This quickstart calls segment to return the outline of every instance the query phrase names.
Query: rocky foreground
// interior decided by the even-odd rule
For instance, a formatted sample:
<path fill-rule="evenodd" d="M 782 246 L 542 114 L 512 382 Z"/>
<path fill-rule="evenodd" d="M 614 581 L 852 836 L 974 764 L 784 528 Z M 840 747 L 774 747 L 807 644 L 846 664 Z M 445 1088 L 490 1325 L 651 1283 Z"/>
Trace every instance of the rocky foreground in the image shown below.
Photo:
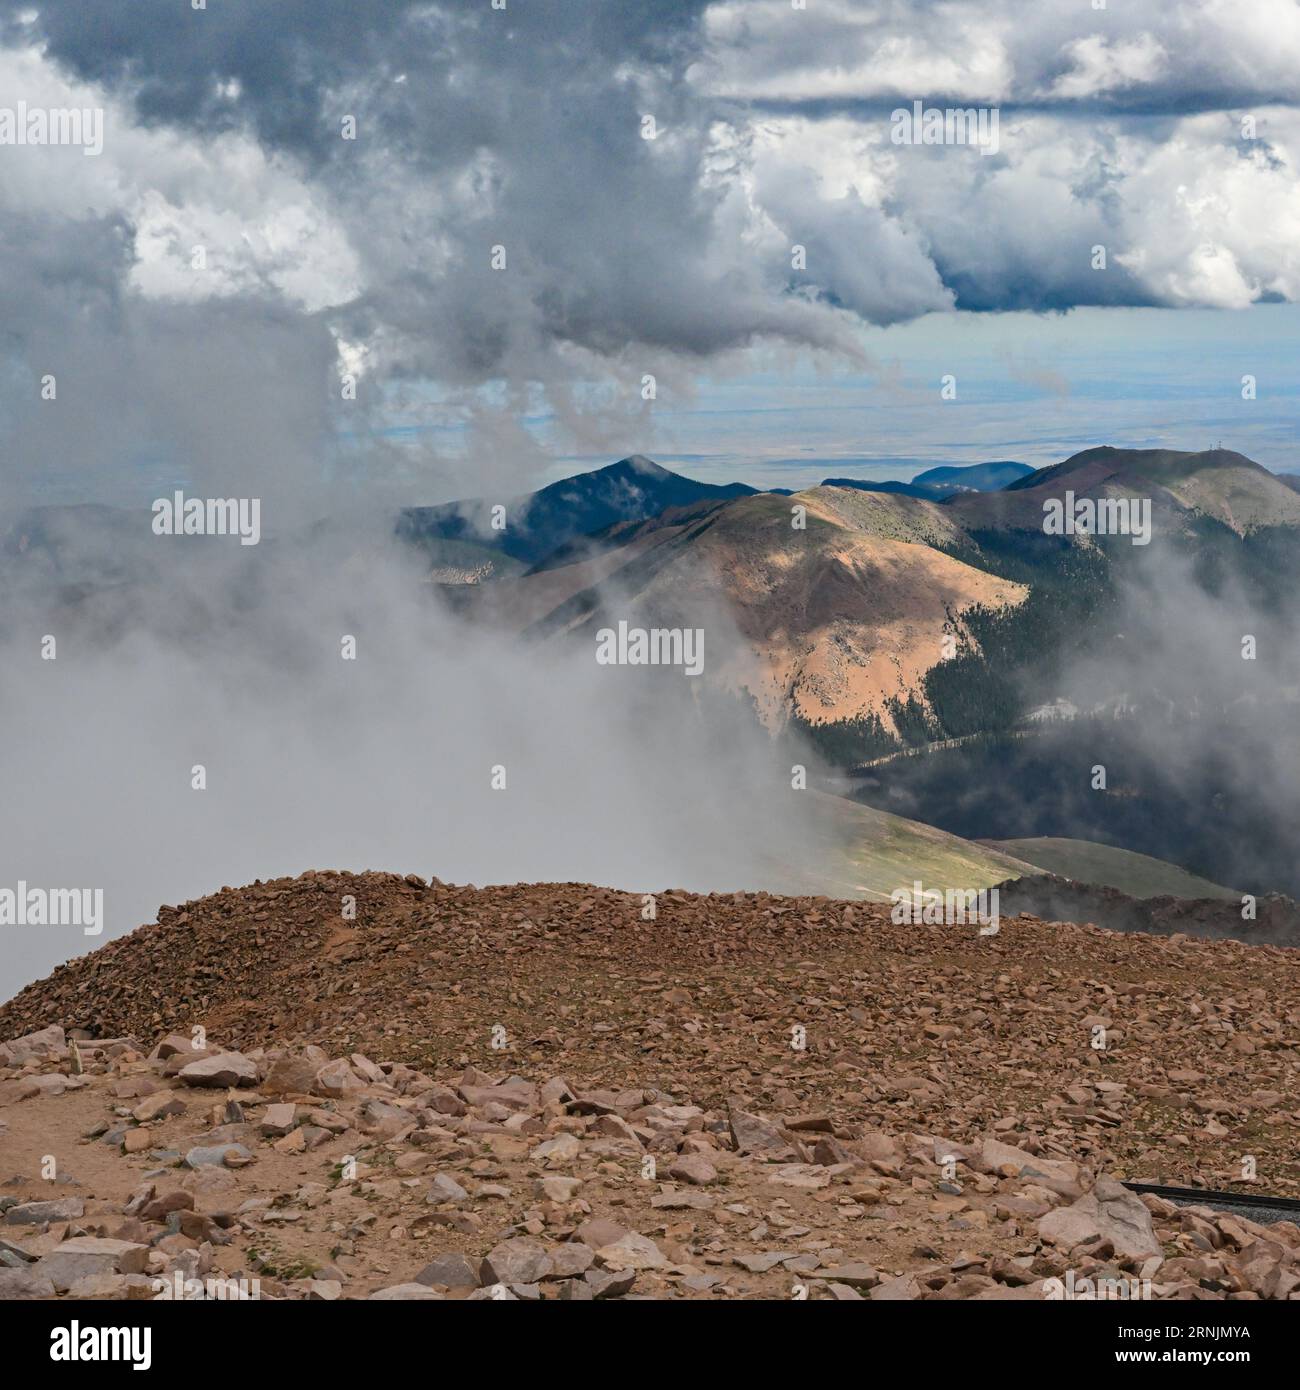
<path fill-rule="evenodd" d="M 1300 1195 L 1295 1155 L 1300 984 L 1294 951 L 1142 936 L 1014 917 L 986 938 L 976 928 L 895 926 L 884 909 L 803 897 L 658 895 L 651 910 L 641 897 L 570 884 L 477 890 L 390 876 L 313 873 L 161 910 L 158 922 L 61 969 L 1 1008 L 0 1123 L 0 1297 L 520 1298 L 1049 1298 L 1091 1295 L 1210 1299 L 1300 1298 L 1300 1230 L 1132 1195 L 1116 1178 L 1180 1182 Z"/>

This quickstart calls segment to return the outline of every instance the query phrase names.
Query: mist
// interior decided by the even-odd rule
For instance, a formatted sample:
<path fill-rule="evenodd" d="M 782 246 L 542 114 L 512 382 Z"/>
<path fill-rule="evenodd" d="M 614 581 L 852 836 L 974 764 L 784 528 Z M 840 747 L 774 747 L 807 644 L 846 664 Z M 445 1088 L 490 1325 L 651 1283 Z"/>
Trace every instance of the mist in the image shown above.
<path fill-rule="evenodd" d="M 1300 626 L 1292 592 L 1295 540 L 1281 530 L 1241 539 L 1226 533 L 1198 540 L 1196 551 L 1166 536 L 1141 549 L 1122 542 L 1111 555 L 1116 601 L 1063 648 L 1053 675 L 1020 676 L 1022 709 L 1059 696 L 1076 707 L 1076 717 L 1040 726 L 1029 735 L 899 761 L 862 780 L 857 794 L 870 803 L 970 838 L 1006 839 L 1051 836 L 1097 841 L 1163 858 L 1239 892 L 1300 894 L 1300 857 L 1296 853 L 1300 808 Z M 1094 786 L 1097 767 L 1105 769 L 1105 787 Z"/>
<path fill-rule="evenodd" d="M 598 666 L 590 634 L 533 643 L 453 616 L 416 556 L 391 540 L 392 517 L 365 517 L 249 548 L 233 537 L 153 537 L 147 512 L 76 511 L 45 517 L 40 544 L 9 538 L 3 581 L 10 599 L 0 626 L 0 705 L 9 734 L 0 753 L 0 778 L 8 791 L 0 815 L 0 884 L 103 888 L 106 930 L 93 940 L 76 927 L 3 927 L 0 996 L 154 917 L 158 908 L 222 888 L 322 868 L 387 870 L 458 882 L 583 881 L 640 891 L 779 888 L 777 864 L 802 862 L 813 848 L 784 764 L 755 723 L 711 716 L 707 683 L 674 670 Z M 706 673 L 732 641 L 717 610 L 704 619 Z M 55 660 L 42 659 L 43 638 L 56 638 Z M 355 661 L 342 658 L 344 638 L 355 638 Z M 494 769 L 504 769 L 505 788 L 493 789 Z M 207 787 L 190 785 L 201 764 Z"/>

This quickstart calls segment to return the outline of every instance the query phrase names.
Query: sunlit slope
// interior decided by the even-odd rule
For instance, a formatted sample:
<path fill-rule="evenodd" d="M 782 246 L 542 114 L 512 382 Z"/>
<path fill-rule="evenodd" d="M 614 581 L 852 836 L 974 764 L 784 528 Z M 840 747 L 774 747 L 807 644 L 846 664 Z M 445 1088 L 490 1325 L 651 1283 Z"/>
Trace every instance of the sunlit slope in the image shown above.
<path fill-rule="evenodd" d="M 827 794 L 808 790 L 809 810 L 816 832 L 819 851 L 811 863 L 774 866 L 773 877 L 782 891 L 821 894 L 834 897 L 887 901 L 895 889 L 910 887 L 918 879 L 926 889 L 980 889 L 1036 871 L 1032 866 L 1006 852 L 965 840 L 933 827 Z"/>

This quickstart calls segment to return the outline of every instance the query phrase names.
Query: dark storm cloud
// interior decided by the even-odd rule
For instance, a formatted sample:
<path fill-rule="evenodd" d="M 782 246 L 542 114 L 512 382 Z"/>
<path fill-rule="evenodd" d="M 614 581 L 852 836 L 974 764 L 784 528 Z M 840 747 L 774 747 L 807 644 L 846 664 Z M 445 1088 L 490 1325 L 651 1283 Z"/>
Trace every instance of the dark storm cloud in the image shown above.
<path fill-rule="evenodd" d="M 383 432 L 397 414 L 427 420 L 433 395 L 456 427 L 492 449 L 517 436 L 520 416 L 550 414 L 573 451 L 643 437 L 642 376 L 681 381 L 750 347 L 786 344 L 853 357 L 860 323 L 899 323 L 928 312 L 1188 303 L 1233 306 L 1295 295 L 1300 281 L 1291 112 L 1264 119 L 1260 140 L 1243 144 L 1231 114 L 1179 121 L 1205 94 L 1294 95 L 1295 7 L 1128 4 L 1100 11 L 998 4 L 858 4 L 825 0 L 797 12 L 784 0 L 728 4 L 537 0 L 444 4 L 213 0 L 201 11 L 182 0 L 61 0 L 33 8 L 7 0 L 0 60 L 27 53 L 110 105 L 105 181 L 50 208 L 41 189 L 0 196 L 0 217 L 44 218 L 49 233 L 4 236 L 0 274 L 26 291 L 7 317 L 3 379 L 39 376 L 39 356 L 75 358 L 84 402 L 135 428 L 138 444 L 174 435 L 158 403 L 176 323 L 207 339 L 205 372 L 241 391 L 249 362 L 280 373 L 280 410 L 255 405 L 239 452 L 245 467 L 290 472 L 345 434 L 352 464 L 414 479 L 439 457 L 427 438 L 399 452 Z M 887 114 L 895 100 L 1004 103 L 1000 153 L 890 145 Z M 103 479 L 126 462 L 93 427 L 79 450 L 69 412 L 59 444 L 74 468 L 96 456 Z M 359 400 L 340 410 L 330 368 L 332 334 L 362 363 Z M 207 241 L 217 269 L 200 296 L 182 263 L 193 241 Z M 2 422 L 33 446 L 49 422 L 13 419 L 29 402 L 0 397 Z M 85 255 L 54 271 L 49 249 L 84 236 Z M 164 181 L 151 138 L 183 152 Z M 213 425 L 200 391 L 194 435 Z M 68 168 L 50 163 L 48 188 L 60 188 Z M 1105 275 L 1090 264 L 1095 245 L 1109 253 Z M 1166 112 L 1159 121 L 1116 113 L 1139 108 Z M 493 247 L 505 247 L 507 269 L 492 268 Z M 1235 212 L 1248 200 L 1263 209 L 1253 220 Z"/>

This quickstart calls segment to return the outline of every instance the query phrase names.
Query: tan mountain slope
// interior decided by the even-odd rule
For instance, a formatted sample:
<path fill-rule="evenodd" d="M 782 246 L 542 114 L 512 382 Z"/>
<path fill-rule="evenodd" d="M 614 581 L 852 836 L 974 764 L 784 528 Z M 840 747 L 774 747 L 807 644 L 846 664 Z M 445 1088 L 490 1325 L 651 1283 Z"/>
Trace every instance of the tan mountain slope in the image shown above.
<path fill-rule="evenodd" d="M 506 610 L 534 622 L 534 632 L 581 634 L 585 639 L 621 618 L 647 626 L 704 628 L 707 676 L 725 688 L 752 694 L 766 724 L 776 728 L 792 711 L 814 721 L 836 721 L 874 712 L 889 726 L 886 700 L 918 692 L 925 673 L 943 657 L 943 636 L 961 631 L 960 613 L 974 605 L 1019 604 L 1027 592 L 1023 586 L 995 577 L 933 548 L 960 539 L 960 529 L 943 509 L 927 501 L 844 489 L 815 488 L 788 498 L 767 494 L 742 498 L 678 524 L 671 515 L 633 529 L 620 549 L 564 568 L 545 570 L 498 589 L 492 597 Z M 803 527 L 794 526 L 795 507 L 806 508 Z"/>

